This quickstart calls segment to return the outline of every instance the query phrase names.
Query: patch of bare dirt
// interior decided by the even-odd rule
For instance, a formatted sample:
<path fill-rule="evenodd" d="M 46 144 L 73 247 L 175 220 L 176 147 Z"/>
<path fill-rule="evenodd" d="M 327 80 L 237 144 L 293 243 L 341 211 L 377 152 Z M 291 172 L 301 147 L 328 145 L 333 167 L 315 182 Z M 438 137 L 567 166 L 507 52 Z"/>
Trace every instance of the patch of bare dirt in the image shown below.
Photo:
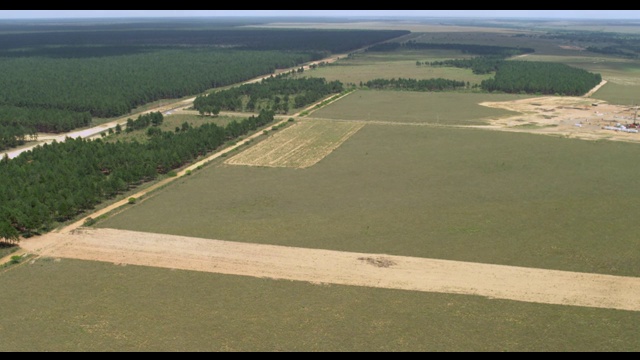
<path fill-rule="evenodd" d="M 509 117 L 489 120 L 490 125 L 472 126 L 478 128 L 503 131 L 522 132 L 561 136 L 589 140 L 607 140 L 631 142 L 640 142 L 640 133 L 630 133 L 606 129 L 608 127 L 615 127 L 619 124 L 628 126 L 634 122 L 636 108 L 631 106 L 613 105 L 603 101 L 590 99 L 585 97 L 553 97 L 532 98 L 502 102 L 484 102 L 479 105 L 514 111 L 520 114 Z"/>
<path fill-rule="evenodd" d="M 120 265 L 138 265 L 275 279 L 302 281 L 318 284 L 336 284 L 430 292 L 473 295 L 528 302 L 640 311 L 640 278 L 613 276 L 452 261 L 374 254 L 355 253 L 243 243 L 108 229 L 78 229 L 72 234 L 50 234 L 51 236 L 29 239 L 22 244 L 27 251 L 55 258 L 68 258 L 107 262 Z"/>
<path fill-rule="evenodd" d="M 587 50 L 583 47 L 568 45 L 560 45 L 559 47 L 563 49 L 569 50 L 582 51 Z"/>

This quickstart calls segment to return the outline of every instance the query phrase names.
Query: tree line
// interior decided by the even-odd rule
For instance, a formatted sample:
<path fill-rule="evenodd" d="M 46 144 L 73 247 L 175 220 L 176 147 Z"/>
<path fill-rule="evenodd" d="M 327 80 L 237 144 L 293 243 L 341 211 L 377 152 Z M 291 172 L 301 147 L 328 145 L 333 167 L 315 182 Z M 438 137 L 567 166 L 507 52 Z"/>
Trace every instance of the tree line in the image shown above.
<path fill-rule="evenodd" d="M 100 139 L 92 141 L 79 138 L 37 147 L 11 160 L 5 157 L 0 161 L 0 240 L 17 241 L 20 236 L 32 236 L 50 230 L 55 223 L 70 220 L 84 211 L 92 209 L 101 202 L 114 197 L 144 182 L 151 181 L 159 175 L 180 167 L 236 138 L 273 122 L 274 112 L 263 111 L 257 116 L 252 116 L 241 121 L 233 121 L 224 127 L 213 124 L 205 124 L 196 128 L 188 127 L 179 132 L 166 131 L 152 137 L 144 144 L 137 142 L 106 142 Z"/>
<path fill-rule="evenodd" d="M 136 119 L 128 118 L 126 124 L 126 132 L 131 132 L 142 129 L 146 128 L 152 125 L 156 127 L 161 125 L 163 123 L 164 117 L 161 112 L 151 112 L 151 113 L 140 115 Z"/>
<path fill-rule="evenodd" d="M 640 57 L 640 36 L 636 34 L 617 32 L 591 31 L 555 31 L 541 36 L 542 38 L 557 39 L 569 41 L 573 44 L 582 45 L 587 51 L 607 55 L 635 59 Z M 626 23 L 627 25 L 635 26 L 638 24 Z M 619 25 L 626 24 L 622 20 Z"/>
<path fill-rule="evenodd" d="M 405 30 L 370 30 L 282 29 L 267 28 L 259 29 L 224 27 L 209 29 L 189 29 L 190 25 L 186 24 L 168 29 L 138 29 L 126 28 L 124 26 L 106 29 L 88 25 L 79 28 L 60 31 L 50 29 L 42 31 L 35 30 L 29 31 L 0 33 L 0 53 L 14 55 L 9 50 L 20 49 L 23 56 L 44 55 L 49 54 L 56 56 L 75 57 L 74 53 L 70 51 L 65 54 L 65 50 L 79 50 L 85 53 L 91 49 L 86 47 L 97 47 L 96 51 L 101 51 L 100 47 L 114 46 L 135 48 L 140 46 L 185 47 L 213 47 L 258 50 L 297 51 L 323 53 L 335 53 L 348 52 L 372 44 L 392 39 L 411 33 Z M 46 47 L 59 48 L 50 52 L 46 52 Z"/>
<path fill-rule="evenodd" d="M 91 121 L 91 115 L 87 112 L 77 112 L 55 109 L 27 108 L 8 105 L 0 105 L 0 150 L 14 147 L 22 145 L 29 140 L 37 140 L 37 136 L 38 132 L 57 133 L 70 131 L 76 128 L 90 125 Z"/>
<path fill-rule="evenodd" d="M 468 59 L 451 59 L 431 62 L 427 65 L 436 66 L 463 68 L 470 68 L 474 74 L 488 74 L 497 71 L 499 66 L 505 59 L 504 57 L 495 55 L 493 56 L 480 56 Z"/>
<path fill-rule="evenodd" d="M 583 95 L 602 81 L 601 75 L 592 73 L 585 70 L 572 67 L 564 64 L 540 62 L 516 61 L 504 61 L 499 66 L 494 78 L 485 80 L 481 84 L 481 88 L 490 92 L 520 93 L 535 94 L 576 96 Z"/>
<path fill-rule="evenodd" d="M 520 93 L 568 96 L 579 96 L 588 92 L 602 81 L 601 75 L 588 72 L 588 71 L 557 63 L 518 61 L 508 61 L 500 60 L 495 67 L 496 72 L 494 78 L 485 80 L 479 85 L 481 89 L 488 92 Z M 416 91 L 446 91 L 469 87 L 469 84 L 461 81 L 442 79 L 429 79 L 423 80 L 394 78 L 392 79 L 375 79 L 359 85 L 374 89 L 386 89 Z"/>
<path fill-rule="evenodd" d="M 55 109 L 79 112 L 90 112 L 92 116 L 106 118 L 125 114 L 137 106 L 165 98 L 177 98 L 201 92 L 208 89 L 237 83 L 261 75 L 268 74 L 279 68 L 293 67 L 310 59 L 309 54 L 284 52 L 223 50 L 215 49 L 192 49 L 188 50 L 167 50 L 123 56 L 74 59 L 20 58 L 0 59 L 0 71 L 3 75 L 0 79 L 0 104 L 29 108 Z"/>
<path fill-rule="evenodd" d="M 463 81 L 459 81 L 440 78 L 425 79 L 421 80 L 400 78 L 394 79 L 377 79 L 371 80 L 361 85 L 363 85 L 371 89 L 376 89 L 378 90 L 387 89 L 413 91 L 446 91 L 460 89 L 469 85 Z"/>
<path fill-rule="evenodd" d="M 202 114 L 216 114 L 223 110 L 228 111 L 253 111 L 266 109 L 285 114 L 292 108 L 299 108 L 313 103 L 330 94 L 343 92 L 344 88 L 340 81 L 327 82 L 325 78 L 309 78 L 305 77 L 292 79 L 287 76 L 290 74 L 283 74 L 264 79 L 258 83 L 246 84 L 226 90 L 216 91 L 206 95 L 198 96 L 194 101 L 194 108 Z"/>
<path fill-rule="evenodd" d="M 390 52 L 400 50 L 455 50 L 467 54 L 490 56 L 497 56 L 505 58 L 533 52 L 536 51 L 532 48 L 510 47 L 470 44 L 446 43 L 428 43 L 418 42 L 412 40 L 405 42 L 390 42 L 374 45 L 368 48 L 367 51 L 376 52 Z"/>

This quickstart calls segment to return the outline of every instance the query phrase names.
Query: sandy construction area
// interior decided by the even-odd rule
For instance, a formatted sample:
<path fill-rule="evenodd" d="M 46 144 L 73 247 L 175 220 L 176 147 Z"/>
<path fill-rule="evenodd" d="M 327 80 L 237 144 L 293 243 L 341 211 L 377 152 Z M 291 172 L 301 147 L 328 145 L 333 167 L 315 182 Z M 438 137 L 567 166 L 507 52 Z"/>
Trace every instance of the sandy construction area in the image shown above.
<path fill-rule="evenodd" d="M 473 295 L 527 302 L 640 311 L 640 278 L 569 272 L 419 258 L 298 248 L 233 242 L 109 229 L 79 229 L 70 234 L 56 234 L 24 241 L 21 245 L 27 251 L 45 256 L 197 271 L 309 282 L 319 284 L 335 284 L 430 292 Z"/>
<path fill-rule="evenodd" d="M 602 139 L 618 141 L 635 142 L 640 142 L 640 133 L 629 133 L 604 129 L 604 127 L 614 127 L 618 124 L 625 125 L 633 124 L 635 116 L 635 107 L 614 105 L 599 100 L 595 100 L 584 97 L 550 97 L 530 98 L 504 102 L 484 102 L 479 105 L 514 111 L 521 114 L 504 118 L 489 120 L 490 125 L 482 125 L 473 127 L 493 130 L 531 133 L 562 136 L 587 140 L 598 140 Z"/>

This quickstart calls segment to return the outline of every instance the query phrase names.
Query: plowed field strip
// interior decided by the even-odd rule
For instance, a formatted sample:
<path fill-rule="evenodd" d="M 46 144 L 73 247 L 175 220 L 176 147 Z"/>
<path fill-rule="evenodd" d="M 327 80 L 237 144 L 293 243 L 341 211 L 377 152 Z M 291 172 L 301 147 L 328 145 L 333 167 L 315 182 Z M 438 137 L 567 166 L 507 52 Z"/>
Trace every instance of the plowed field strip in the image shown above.
<path fill-rule="evenodd" d="M 86 230 L 82 229 L 73 234 L 59 234 L 64 240 L 49 244 L 39 244 L 37 240 L 24 242 L 23 246 L 28 250 L 49 256 L 168 268 L 277 279 L 430 292 L 473 295 L 527 302 L 640 311 L 640 278 L 570 272 L 408 257 L 345 252 L 243 243 L 108 229 Z"/>

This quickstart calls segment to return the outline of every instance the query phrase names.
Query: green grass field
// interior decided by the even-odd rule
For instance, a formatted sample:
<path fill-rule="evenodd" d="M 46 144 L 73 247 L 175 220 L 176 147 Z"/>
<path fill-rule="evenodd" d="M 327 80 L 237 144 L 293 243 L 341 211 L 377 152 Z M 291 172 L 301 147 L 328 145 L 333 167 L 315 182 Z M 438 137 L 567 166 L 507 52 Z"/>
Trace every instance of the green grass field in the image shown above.
<path fill-rule="evenodd" d="M 640 209 L 635 183 L 638 174 L 634 166 L 639 145 L 602 141 L 594 142 L 538 135 L 507 133 L 468 129 L 448 129 L 413 126 L 367 125 L 318 164 L 306 169 L 261 168 L 225 165 L 208 167 L 140 204 L 99 224 L 104 227 L 235 241 L 348 251 L 411 256 L 617 275 L 640 276 L 640 254 L 636 250 L 640 243 L 630 223 Z"/>
<path fill-rule="evenodd" d="M 471 93 L 421 92 L 387 91 L 369 90 L 371 91 L 358 91 L 310 115 L 315 118 L 322 118 L 348 120 L 423 123 L 446 125 L 477 125 L 486 123 L 485 119 L 516 115 L 517 113 L 504 110 L 486 107 L 477 104 L 486 101 L 505 101 L 521 99 L 526 96 Z"/>
<path fill-rule="evenodd" d="M 331 65 L 310 70 L 296 76 L 322 77 L 330 81 L 338 80 L 346 84 L 357 84 L 380 78 L 386 79 L 397 78 L 408 78 L 421 79 L 442 78 L 468 82 L 473 85 L 491 77 L 491 75 L 474 75 L 470 69 L 463 69 L 448 67 L 417 66 L 416 61 L 429 62 L 446 59 L 465 58 L 470 57 L 459 52 L 451 51 L 433 50 L 431 51 L 407 51 L 387 53 L 373 53 L 357 54 L 349 58 L 343 59 Z"/>
<path fill-rule="evenodd" d="M 295 351 L 564 351 L 639 351 L 640 341 L 636 332 L 640 314 L 632 312 L 524 303 L 475 297 L 305 283 L 161 269 L 72 260 L 39 259 L 34 263 L 15 266 L 1 274 L 0 312 L 1 352 L 15 352 L 175 351 L 184 352 Z"/>
<path fill-rule="evenodd" d="M 614 83 L 608 83 L 596 92 L 592 97 L 598 99 L 606 101 L 613 104 L 633 106 L 640 104 L 640 84 L 635 86 L 633 85 L 621 85 Z"/>

